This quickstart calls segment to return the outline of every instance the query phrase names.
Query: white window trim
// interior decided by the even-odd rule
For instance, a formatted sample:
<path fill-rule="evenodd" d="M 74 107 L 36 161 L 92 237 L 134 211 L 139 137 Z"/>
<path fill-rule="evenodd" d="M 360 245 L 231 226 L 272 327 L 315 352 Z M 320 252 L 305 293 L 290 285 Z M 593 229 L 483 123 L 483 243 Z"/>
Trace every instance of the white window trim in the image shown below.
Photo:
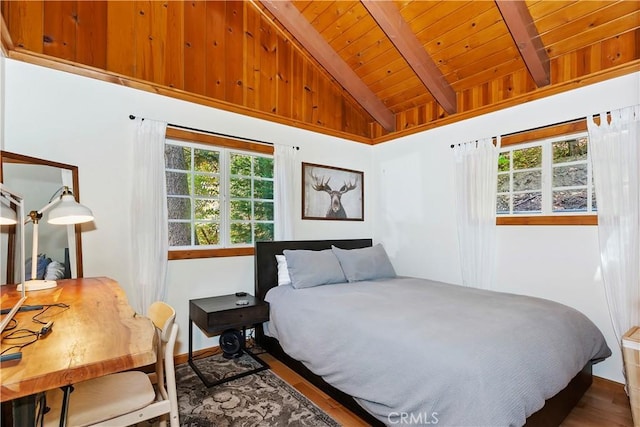
<path fill-rule="evenodd" d="M 567 216 L 585 216 L 594 215 L 598 212 L 593 209 L 593 175 L 591 161 L 591 151 L 587 149 L 587 159 L 556 164 L 556 166 L 567 166 L 573 164 L 587 164 L 587 211 L 553 211 L 552 207 L 553 195 L 553 153 L 552 144 L 555 142 L 587 137 L 588 133 L 583 131 L 556 136 L 523 143 L 511 144 L 500 148 L 499 153 L 509 152 L 538 146 L 542 146 L 542 163 L 540 168 L 519 169 L 518 172 L 541 170 L 542 211 L 535 211 L 512 213 L 496 213 L 497 218 L 537 217 L 548 216 L 558 217 Z M 514 181 L 513 176 L 513 155 L 509 155 L 510 167 L 509 172 L 498 172 L 498 175 L 510 174 L 509 187 L 509 193 L 500 192 L 496 194 L 512 194 L 525 193 L 531 191 L 513 192 Z M 509 201 L 509 209 L 513 212 L 513 196 Z M 570 189 L 575 187 L 561 187 L 565 189 Z M 582 188 L 585 186 L 577 186 L 574 188 Z"/>
<path fill-rule="evenodd" d="M 231 176 L 230 169 L 230 158 L 232 154 L 248 155 L 254 157 L 260 157 L 273 159 L 273 155 L 227 148 L 224 158 L 226 170 L 230 173 L 225 173 L 222 179 L 224 182 L 224 193 L 220 195 L 224 200 L 224 213 L 221 213 L 229 227 L 225 227 L 224 233 L 221 234 L 224 236 L 224 248 L 236 248 L 253 247 L 255 242 L 248 244 L 243 243 L 237 244 L 231 243 L 230 228 L 231 223 L 230 212 L 231 199 L 230 195 L 230 180 Z M 275 226 L 275 218 L 271 221 L 255 220 L 255 202 L 263 201 L 268 199 L 257 199 L 253 197 L 256 178 L 263 179 L 254 175 L 255 162 L 252 167 L 251 184 L 251 190 L 252 198 L 239 200 L 247 200 L 251 201 L 252 210 L 251 215 L 252 220 L 235 220 L 232 222 L 241 223 L 248 223 L 252 224 L 252 238 L 255 237 L 255 224 L 262 223 L 271 223 Z M 275 187 L 275 176 L 269 179 L 264 180 L 273 182 Z M 275 199 L 271 200 L 275 209 Z"/>
<path fill-rule="evenodd" d="M 195 245 L 195 233 L 191 232 L 191 246 L 169 246 L 169 251 L 189 251 L 246 248 L 252 248 L 255 243 L 231 243 L 231 230 L 230 207 L 231 203 L 230 190 L 230 160 L 231 154 L 236 154 L 273 159 L 273 155 L 252 151 L 186 141 L 166 137 L 165 144 L 203 150 L 219 152 L 219 173 L 206 173 L 207 175 L 219 177 L 220 192 L 219 197 L 220 211 L 219 220 L 195 221 L 195 209 L 194 196 L 184 197 L 191 200 L 191 217 L 188 221 L 182 220 L 169 219 L 169 223 L 184 222 L 189 222 L 193 228 L 197 222 L 220 223 L 220 244 L 214 245 Z M 255 215 L 253 202 L 252 205 L 252 219 L 244 222 L 253 223 L 271 223 L 275 225 L 275 221 L 257 221 L 253 219 Z M 187 172 L 190 178 L 190 191 L 193 184 L 194 171 Z M 185 172 L 183 170 L 165 169 L 167 171 Z M 260 201 L 265 199 L 255 199 L 251 196 L 250 201 Z M 254 187 L 254 179 L 252 179 L 252 196 Z M 191 164 L 194 165 L 193 150 Z M 275 181 L 275 177 L 270 180 Z"/>

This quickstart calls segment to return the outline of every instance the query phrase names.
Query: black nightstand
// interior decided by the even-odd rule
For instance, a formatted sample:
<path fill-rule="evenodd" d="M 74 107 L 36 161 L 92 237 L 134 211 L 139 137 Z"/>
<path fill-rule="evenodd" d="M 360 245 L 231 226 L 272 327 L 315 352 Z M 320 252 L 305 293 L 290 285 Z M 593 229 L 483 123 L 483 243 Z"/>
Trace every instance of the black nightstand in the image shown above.
<path fill-rule="evenodd" d="M 225 331 L 242 329 L 242 337 L 245 337 L 246 328 L 269 320 L 269 304 L 250 295 L 240 296 L 232 294 L 214 297 L 189 300 L 189 331 L 188 362 L 194 371 L 208 388 L 228 381 L 246 376 L 270 368 L 267 364 L 245 347 L 244 338 L 241 344 L 242 350 L 259 363 L 260 367 L 214 382 L 208 381 L 193 361 L 193 323 L 208 336 L 222 335 Z M 238 300 L 246 300 L 249 304 L 241 305 L 236 304 Z"/>

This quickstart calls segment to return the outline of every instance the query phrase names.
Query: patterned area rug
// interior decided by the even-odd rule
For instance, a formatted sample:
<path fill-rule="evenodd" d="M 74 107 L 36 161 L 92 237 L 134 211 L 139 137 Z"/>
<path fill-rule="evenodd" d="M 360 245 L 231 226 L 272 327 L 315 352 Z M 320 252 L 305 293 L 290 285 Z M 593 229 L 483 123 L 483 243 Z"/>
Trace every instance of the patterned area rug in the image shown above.
<path fill-rule="evenodd" d="M 298 426 L 306 426 L 335 427 L 340 425 L 305 397 L 268 369 L 210 388 L 205 386 L 188 364 L 176 366 L 176 375 L 180 414 L 180 425 L 192 427 L 202 427 Z M 210 382 L 259 366 L 259 364 L 246 354 L 236 359 L 228 360 L 219 354 L 194 361 Z"/>

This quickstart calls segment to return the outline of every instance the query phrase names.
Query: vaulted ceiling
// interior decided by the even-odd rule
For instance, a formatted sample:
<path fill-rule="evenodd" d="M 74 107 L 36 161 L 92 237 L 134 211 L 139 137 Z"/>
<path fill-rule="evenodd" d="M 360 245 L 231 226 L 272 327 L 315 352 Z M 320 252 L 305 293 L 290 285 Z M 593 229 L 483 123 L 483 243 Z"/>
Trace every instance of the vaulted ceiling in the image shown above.
<path fill-rule="evenodd" d="M 135 87 L 367 143 L 375 143 L 635 71 L 640 70 L 640 2 L 634 0 L 614 1 L 423 1 L 189 1 L 64 1 L 2 0 L 2 42 L 10 57 Z"/>

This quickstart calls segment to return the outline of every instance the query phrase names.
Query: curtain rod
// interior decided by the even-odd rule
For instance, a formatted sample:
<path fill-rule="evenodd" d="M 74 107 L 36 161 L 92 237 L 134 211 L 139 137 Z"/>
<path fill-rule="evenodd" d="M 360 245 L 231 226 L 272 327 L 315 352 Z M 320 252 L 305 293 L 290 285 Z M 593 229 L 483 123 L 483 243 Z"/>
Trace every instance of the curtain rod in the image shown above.
<path fill-rule="evenodd" d="M 274 146 L 274 143 L 243 137 L 231 135 L 200 129 L 169 123 L 167 123 L 167 126 L 180 129 L 192 131 L 223 137 L 250 142 L 268 145 Z M 136 119 L 136 116 L 130 114 L 128 119 L 132 120 Z M 298 146 L 291 146 L 299 151 L 300 147 Z M 146 118 L 141 118 L 142 121 Z"/>
<path fill-rule="evenodd" d="M 506 134 L 499 136 L 502 138 L 509 137 L 523 133 L 529 132 L 550 127 L 563 125 L 582 121 L 587 119 L 587 117 L 583 117 L 581 118 L 573 119 L 561 122 L 557 122 L 552 124 L 546 125 L 541 126 L 524 130 L 517 131 Z M 453 149 L 457 144 L 451 144 L 449 147 Z M 598 114 L 592 116 L 597 117 L 600 115 Z"/>

